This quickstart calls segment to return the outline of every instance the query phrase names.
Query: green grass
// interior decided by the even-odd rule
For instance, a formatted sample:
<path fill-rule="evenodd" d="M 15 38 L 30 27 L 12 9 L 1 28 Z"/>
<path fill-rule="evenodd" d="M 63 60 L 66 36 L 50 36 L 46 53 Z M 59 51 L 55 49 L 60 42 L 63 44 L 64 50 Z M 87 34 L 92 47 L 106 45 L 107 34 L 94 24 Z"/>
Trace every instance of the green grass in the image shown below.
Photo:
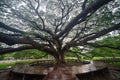
<path fill-rule="evenodd" d="M 108 60 L 113 58 L 111 57 L 95 57 L 91 60 L 107 60 L 108 58 Z M 120 65 L 120 62 L 112 61 L 110 62 L 106 62 L 106 64 L 119 65 Z M 117 56 L 116 58 L 118 58 Z"/>
<path fill-rule="evenodd" d="M 6 62 L 4 63 L 0 63 L 0 69 L 3 69 L 8 67 L 9 66 L 13 66 L 17 63 L 15 62 Z"/>
<path fill-rule="evenodd" d="M 21 60 L 23 61 L 12 62 L 8 62 L 0 63 L 0 69 L 4 69 L 8 67 L 9 66 L 15 66 L 17 62 L 18 63 L 30 63 L 36 61 L 34 60 Z"/>
<path fill-rule="evenodd" d="M 95 57 L 91 60 L 102 60 L 111 59 L 113 57 Z"/>
<path fill-rule="evenodd" d="M 37 60 L 23 60 L 19 61 L 13 62 L 8 62 L 0 63 L 0 69 L 3 69 L 8 67 L 9 66 L 13 66 L 17 64 L 15 63 L 30 63 L 35 61 Z M 120 62 L 107 62 L 107 64 L 120 65 Z M 92 59 L 95 60 L 99 60 L 104 59 L 106 58 L 100 57 L 96 57 Z"/>

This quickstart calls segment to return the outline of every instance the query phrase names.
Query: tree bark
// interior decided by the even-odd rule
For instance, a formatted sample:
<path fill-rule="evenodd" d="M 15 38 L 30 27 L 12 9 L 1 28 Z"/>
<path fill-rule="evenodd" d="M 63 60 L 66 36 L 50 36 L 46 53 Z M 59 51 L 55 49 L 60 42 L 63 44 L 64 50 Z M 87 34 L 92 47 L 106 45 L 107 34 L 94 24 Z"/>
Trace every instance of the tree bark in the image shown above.
<path fill-rule="evenodd" d="M 65 64 L 66 62 L 65 63 L 65 58 L 63 53 L 59 53 L 59 54 L 55 56 L 57 66 L 58 65 Z"/>

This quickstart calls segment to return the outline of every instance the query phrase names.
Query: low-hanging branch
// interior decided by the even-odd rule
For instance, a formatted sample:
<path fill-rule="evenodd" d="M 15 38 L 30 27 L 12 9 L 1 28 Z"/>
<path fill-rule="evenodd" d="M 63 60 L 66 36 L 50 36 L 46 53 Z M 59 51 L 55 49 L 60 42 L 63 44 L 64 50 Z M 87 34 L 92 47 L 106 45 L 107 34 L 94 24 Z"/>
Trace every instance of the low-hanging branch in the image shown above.
<path fill-rule="evenodd" d="M 30 42 L 25 38 L 18 38 L 5 33 L 0 32 L 0 42 L 1 42 L 5 43 L 9 45 L 20 44 L 29 44 Z"/>
<path fill-rule="evenodd" d="M 20 46 L 22 47 L 12 48 L 0 48 L 0 55 L 8 53 L 12 53 L 13 52 L 25 50 L 30 49 L 36 49 L 32 46 Z"/>
<path fill-rule="evenodd" d="M 0 28 L 6 29 L 6 30 L 19 33 L 25 33 L 25 32 L 11 27 L 1 22 L 0 23 Z"/>

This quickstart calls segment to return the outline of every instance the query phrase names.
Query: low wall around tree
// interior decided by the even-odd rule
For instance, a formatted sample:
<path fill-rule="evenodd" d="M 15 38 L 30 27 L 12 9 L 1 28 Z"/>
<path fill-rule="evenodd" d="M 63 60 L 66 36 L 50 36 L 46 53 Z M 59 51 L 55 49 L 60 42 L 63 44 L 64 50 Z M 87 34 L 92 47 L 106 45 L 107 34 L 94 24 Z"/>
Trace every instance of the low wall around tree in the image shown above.
<path fill-rule="evenodd" d="M 89 64 L 82 64 L 82 65 L 79 63 L 70 63 L 73 64 L 65 67 L 69 67 L 69 71 L 70 69 L 73 75 L 74 73 L 78 78 L 80 80 L 112 80 L 107 67 L 104 63 L 98 62 L 94 61 L 96 62 L 92 62 Z M 53 67 L 45 67 L 45 64 L 43 67 L 39 66 L 22 65 L 21 65 L 20 64 L 16 66 L 12 69 L 11 74 L 11 78 L 9 79 L 14 80 L 24 80 L 22 79 L 27 80 L 43 80 L 43 78 L 50 72 L 48 71 L 52 71 L 53 69 Z M 65 68 L 64 66 L 63 68 Z"/>

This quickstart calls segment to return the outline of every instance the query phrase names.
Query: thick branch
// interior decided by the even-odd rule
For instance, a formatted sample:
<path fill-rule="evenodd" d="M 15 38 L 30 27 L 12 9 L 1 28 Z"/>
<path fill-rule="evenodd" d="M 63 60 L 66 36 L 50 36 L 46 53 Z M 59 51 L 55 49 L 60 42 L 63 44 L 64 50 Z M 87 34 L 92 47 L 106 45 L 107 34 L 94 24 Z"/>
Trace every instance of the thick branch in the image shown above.
<path fill-rule="evenodd" d="M 43 51 L 51 55 L 55 55 L 56 50 L 52 47 L 53 48 L 49 47 L 52 45 L 48 44 L 39 44 L 38 42 L 34 41 L 30 38 L 28 36 L 27 40 L 28 38 L 28 41 L 32 42 L 29 44 L 31 45 L 37 49 L 41 51 Z"/>
<path fill-rule="evenodd" d="M 49 41 L 48 37 L 45 37 L 39 34 L 35 34 L 35 33 L 29 33 L 13 28 L 1 22 L 0 23 L 0 27 L 3 28 L 9 31 L 16 32 L 18 33 L 30 34 L 30 35 L 34 35 L 35 37 L 39 38 L 45 41 Z M 11 34 L 11 35 L 10 34 L 8 35 L 8 34 L 4 34 L 4 33 L 2 33 L 0 34 L 1 35 L 0 38 L 1 40 L 0 41 L 3 42 L 2 40 L 5 40 L 5 37 L 8 38 L 9 37 L 9 39 L 8 40 L 11 40 L 11 39 L 14 40 L 12 39 L 12 36 L 23 36 L 21 34 Z M 4 39 L 2 38 L 4 36 Z M 10 42 L 10 41 L 7 41 Z M 36 24 L 37 25 L 37 24 Z M 42 30 L 43 31 L 43 30 Z M 46 32 L 47 32 L 47 31 Z M 5 36 L 4 35 L 5 35 Z M 6 36 L 7 36 L 7 37 Z"/>
<path fill-rule="evenodd" d="M 23 31 L 16 29 L 6 25 L 7 24 L 5 24 L 1 22 L 0 23 L 0 27 L 9 31 L 20 33 L 25 33 Z"/>
<path fill-rule="evenodd" d="M 14 52 L 19 51 L 30 49 L 34 49 L 34 47 L 30 46 L 21 46 L 23 47 L 13 48 L 0 48 L 0 55 L 3 54 Z"/>
<path fill-rule="evenodd" d="M 114 26 L 107 29 L 105 29 L 99 32 L 94 35 L 91 35 L 91 36 L 84 39 L 83 41 L 86 42 L 92 40 L 93 40 L 106 34 L 112 31 L 117 30 L 120 28 L 120 23 L 115 25 Z"/>
<path fill-rule="evenodd" d="M 82 7 L 82 11 L 83 10 L 86 8 L 87 1 L 89 0 L 84 0 Z"/>
<path fill-rule="evenodd" d="M 9 45 L 20 44 L 29 44 L 30 43 L 27 39 L 23 38 L 18 38 L 11 36 L 8 34 L 7 34 L 0 32 L 0 42 L 1 42 L 5 43 Z"/>

